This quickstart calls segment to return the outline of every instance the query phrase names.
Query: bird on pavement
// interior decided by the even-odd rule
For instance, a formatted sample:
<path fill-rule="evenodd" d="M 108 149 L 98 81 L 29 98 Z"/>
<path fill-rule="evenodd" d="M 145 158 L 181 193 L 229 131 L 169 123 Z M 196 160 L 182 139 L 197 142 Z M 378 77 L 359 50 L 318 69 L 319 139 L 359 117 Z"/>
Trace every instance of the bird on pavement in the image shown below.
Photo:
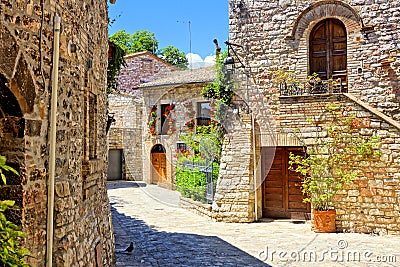
<path fill-rule="evenodd" d="M 130 252 L 132 252 L 134 248 L 133 242 L 131 242 L 129 247 L 128 248 L 127 247 L 125 251 Z"/>

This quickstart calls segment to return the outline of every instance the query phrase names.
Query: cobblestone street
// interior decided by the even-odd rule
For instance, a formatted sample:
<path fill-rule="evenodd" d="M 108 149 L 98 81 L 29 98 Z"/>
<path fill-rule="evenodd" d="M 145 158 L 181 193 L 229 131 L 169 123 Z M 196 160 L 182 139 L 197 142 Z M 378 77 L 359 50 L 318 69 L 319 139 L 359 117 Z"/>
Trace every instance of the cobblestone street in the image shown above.
<path fill-rule="evenodd" d="M 167 190 L 154 185 L 122 181 L 108 182 L 108 194 L 110 199 L 113 221 L 116 251 L 116 266 L 400 266 L 400 254 L 399 249 L 400 237 L 394 236 L 376 236 L 361 234 L 346 233 L 328 234 L 316 234 L 311 231 L 309 222 L 282 220 L 266 220 L 258 223 L 244 224 L 215 222 L 178 207 L 179 193 Z M 132 240 L 136 246 L 131 253 L 125 251 Z"/>

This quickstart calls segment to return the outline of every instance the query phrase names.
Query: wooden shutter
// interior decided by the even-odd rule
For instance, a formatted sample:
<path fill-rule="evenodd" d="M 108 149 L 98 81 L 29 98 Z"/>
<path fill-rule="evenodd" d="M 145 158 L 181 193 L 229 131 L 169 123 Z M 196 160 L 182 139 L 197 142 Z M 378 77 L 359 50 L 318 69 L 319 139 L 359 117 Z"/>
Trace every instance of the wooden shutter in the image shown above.
<path fill-rule="evenodd" d="M 317 73 L 322 80 L 334 79 L 341 78 L 344 89 L 344 91 L 347 91 L 347 36 L 345 26 L 340 20 L 334 19 L 327 19 L 318 23 L 313 30 L 310 37 L 310 74 Z"/>

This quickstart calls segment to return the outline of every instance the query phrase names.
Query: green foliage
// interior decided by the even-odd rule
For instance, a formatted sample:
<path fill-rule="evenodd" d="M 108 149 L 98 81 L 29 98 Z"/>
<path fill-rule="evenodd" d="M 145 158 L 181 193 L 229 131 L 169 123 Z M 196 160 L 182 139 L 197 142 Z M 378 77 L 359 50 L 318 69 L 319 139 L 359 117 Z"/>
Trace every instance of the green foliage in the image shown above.
<path fill-rule="evenodd" d="M 166 47 L 161 49 L 159 53 L 159 57 L 169 63 L 182 69 L 187 69 L 188 67 L 188 61 L 184 53 L 177 48 L 173 46 L 168 46 Z"/>
<path fill-rule="evenodd" d="M 179 192 L 185 197 L 191 198 L 194 200 L 206 203 L 206 177 L 204 173 L 198 168 L 192 169 L 184 166 L 182 162 L 191 162 L 193 165 L 198 164 L 202 165 L 206 165 L 207 161 L 198 156 L 193 157 L 181 157 L 178 161 L 178 165 L 176 169 L 176 187 Z M 212 162 L 213 178 L 213 182 L 215 186 L 218 177 L 219 171 L 219 164 L 215 162 Z"/>
<path fill-rule="evenodd" d="M 155 37 L 154 33 L 152 33 L 146 30 L 138 31 L 132 34 L 128 33 L 124 30 L 120 30 L 113 34 L 109 39 L 113 42 L 117 44 L 128 54 L 133 53 L 145 51 L 153 52 L 157 51 L 159 42 Z"/>
<path fill-rule="evenodd" d="M 227 57 L 227 51 L 219 56 L 216 61 L 215 69 L 216 73 L 216 79 L 211 83 L 204 87 L 201 92 L 202 96 L 206 98 L 211 99 L 219 100 L 226 105 L 230 106 L 234 95 L 233 90 L 234 85 L 230 80 L 228 76 L 224 71 L 223 59 Z"/>
<path fill-rule="evenodd" d="M 319 210 L 328 210 L 333 208 L 332 198 L 347 184 L 351 183 L 360 173 L 359 162 L 369 160 L 378 160 L 381 154 L 379 150 L 380 144 L 380 138 L 377 136 L 368 137 L 359 135 L 359 129 L 363 127 L 363 122 L 353 116 L 347 116 L 345 110 L 339 105 L 328 105 L 325 112 L 333 117 L 332 122 L 327 126 L 326 131 L 327 137 L 324 144 L 318 144 L 310 146 L 306 157 L 290 154 L 289 168 L 301 174 L 304 178 L 302 185 L 302 192 L 306 197 L 303 201 L 312 203 L 314 209 Z M 311 122 L 318 125 L 316 119 Z M 299 130 L 295 134 L 299 136 Z"/>
<path fill-rule="evenodd" d="M 26 237 L 25 233 L 19 230 L 19 227 L 6 219 L 4 212 L 8 209 L 14 207 L 14 201 L 9 200 L 0 201 L 0 266 L 29 266 L 25 261 L 25 257 L 29 255 L 29 251 L 20 245 L 21 241 Z M 17 171 L 11 167 L 6 164 L 6 157 L 0 155 L 0 171 L 3 183 L 6 184 L 6 178 L 3 172 L 3 170 L 12 172 L 19 175 Z"/>
<path fill-rule="evenodd" d="M 124 59 L 125 53 L 125 51 L 115 42 L 111 40 L 110 41 L 110 46 L 112 46 L 112 51 L 111 58 L 109 58 L 109 60 L 107 70 L 107 93 L 109 94 L 116 90 L 118 85 L 116 79 L 120 72 L 120 70 L 122 66 L 126 66 L 126 63 Z"/>
<path fill-rule="evenodd" d="M 207 126 L 197 126 L 196 132 L 189 132 L 185 135 L 181 135 L 181 140 L 185 142 L 187 146 L 195 155 L 199 155 L 209 161 L 214 161 L 219 162 L 221 157 L 223 137 L 223 133 L 220 125 L 214 122 Z"/>
<path fill-rule="evenodd" d="M 219 164 L 221 156 L 223 135 L 222 129 L 219 124 L 212 120 L 209 126 L 197 126 L 196 132 L 191 131 L 181 137 L 188 147 L 188 151 L 182 151 L 178 153 L 178 162 L 176 170 L 176 183 L 177 189 L 183 196 L 191 198 L 197 201 L 206 202 L 206 176 L 199 168 L 192 169 L 187 167 L 182 163 L 190 163 L 194 165 L 199 164 L 205 166 L 211 164 L 214 186 L 215 187 L 219 172 Z"/>
<path fill-rule="evenodd" d="M 3 201 L 0 201 L 0 266 L 29 266 L 25 261 L 25 257 L 29 256 L 29 251 L 20 245 L 21 241 L 26 237 L 25 233 L 19 230 L 19 227 L 6 219 L 4 212 L 9 208 L 13 207 L 14 201 L 7 200 Z"/>
<path fill-rule="evenodd" d="M 13 168 L 7 165 L 6 162 L 6 157 L 1 155 L 0 156 L 0 175 L 2 180 L 5 185 L 6 183 L 6 178 L 4 172 L 3 174 L 3 170 L 8 171 L 10 171 L 17 175 L 19 175 L 17 171 Z"/>

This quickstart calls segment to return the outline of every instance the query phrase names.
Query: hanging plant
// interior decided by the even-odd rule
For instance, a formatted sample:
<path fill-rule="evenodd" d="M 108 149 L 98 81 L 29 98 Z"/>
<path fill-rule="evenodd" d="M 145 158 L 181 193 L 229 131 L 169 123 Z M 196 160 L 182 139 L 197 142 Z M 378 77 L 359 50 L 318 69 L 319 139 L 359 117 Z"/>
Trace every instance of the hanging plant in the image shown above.
<path fill-rule="evenodd" d="M 193 130 L 195 126 L 195 122 L 194 119 L 192 119 L 188 121 L 185 123 L 185 126 L 191 130 Z"/>
<path fill-rule="evenodd" d="M 191 100 L 184 102 L 183 104 L 186 109 L 185 117 L 189 120 L 185 123 L 185 125 L 189 130 L 193 130 L 195 126 L 195 119 L 196 113 L 193 109 L 193 105 Z"/>
<path fill-rule="evenodd" d="M 166 111 L 163 115 L 165 118 L 165 122 L 168 128 L 167 133 L 169 135 L 171 135 L 176 132 L 176 130 L 175 126 L 176 120 L 172 116 L 174 112 L 175 104 L 171 103 L 170 105 L 166 107 Z"/>
<path fill-rule="evenodd" d="M 149 116 L 150 118 L 147 124 L 148 124 L 149 128 L 149 132 L 151 135 L 155 135 L 156 134 L 156 130 L 157 112 L 157 106 L 155 105 L 151 108 Z"/>

